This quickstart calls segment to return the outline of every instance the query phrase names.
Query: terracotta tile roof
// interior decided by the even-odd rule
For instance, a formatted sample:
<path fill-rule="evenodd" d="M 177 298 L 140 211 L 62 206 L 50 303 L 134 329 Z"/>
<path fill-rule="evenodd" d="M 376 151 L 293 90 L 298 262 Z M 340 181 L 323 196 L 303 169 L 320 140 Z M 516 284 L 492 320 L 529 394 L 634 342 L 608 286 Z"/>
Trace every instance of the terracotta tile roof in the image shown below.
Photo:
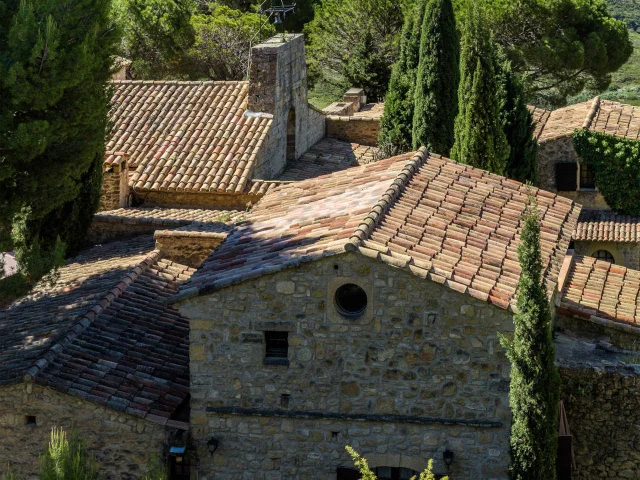
<path fill-rule="evenodd" d="M 327 138 L 322 140 L 315 145 L 298 160 L 289 164 L 278 180 L 285 181 L 297 181 L 304 180 L 335 172 L 359 165 L 364 165 L 372 162 L 379 148 Z"/>
<path fill-rule="evenodd" d="M 110 117 L 113 125 L 106 151 L 128 153 L 133 171 L 131 179 L 137 191 L 242 192 L 247 188 L 259 148 L 271 125 L 271 117 L 262 115 L 245 115 L 247 108 L 248 82 L 239 82 L 114 81 L 115 91 Z"/>
<path fill-rule="evenodd" d="M 592 100 L 565 107 L 549 112 L 540 108 L 529 106 L 536 123 L 536 138 L 541 142 L 556 138 L 570 135 L 577 129 L 583 128 L 608 134 L 631 139 L 640 139 L 640 108 L 607 100 L 602 100 L 597 97 Z"/>
<path fill-rule="evenodd" d="M 633 270 L 589 257 L 575 256 L 573 260 L 561 296 L 559 312 L 587 319 L 593 317 L 636 325 L 640 322 L 640 271 Z"/>
<path fill-rule="evenodd" d="M 185 298 L 347 250 L 355 250 L 411 272 L 505 308 L 512 302 L 520 271 L 516 251 L 519 238 L 520 219 L 527 201 L 528 188 L 517 182 L 433 155 L 429 156 L 422 150 L 410 159 L 406 155 L 346 170 L 322 177 L 276 188 L 262 199 L 246 219 L 204 263 L 176 298 Z M 578 217 L 579 207 L 569 200 L 534 188 L 541 214 L 541 240 L 545 277 L 551 293 Z"/>
<path fill-rule="evenodd" d="M 175 228 L 193 224 L 222 224 L 233 223 L 238 217 L 242 216 L 243 212 L 235 210 L 221 210 L 174 208 L 148 207 L 144 208 L 132 208 L 121 208 L 116 210 L 97 212 L 94 217 L 94 221 L 109 223 L 140 224 L 148 224 L 156 227 Z"/>
<path fill-rule="evenodd" d="M 126 241 L 113 242 L 84 251 L 61 268 L 59 280 L 52 286 L 42 282 L 27 296 L 0 312 L 0 384 L 9 384 L 27 379 L 117 410 L 146 418 L 164 424 L 188 394 L 188 321 L 162 302 L 177 291 L 179 283 L 185 281 L 194 272 L 190 268 L 159 259 L 151 236 L 143 236 Z"/>
<path fill-rule="evenodd" d="M 27 295 L 0 312 L 0 384 L 20 380 L 26 371 L 38 360 L 90 310 L 101 302 L 103 297 L 113 288 L 119 285 L 125 275 L 150 256 L 154 248 L 153 236 L 145 236 L 121 242 L 115 242 L 84 251 L 59 270 L 59 278 L 54 286 L 50 287 L 46 282 L 41 282 Z"/>
<path fill-rule="evenodd" d="M 128 160 L 128 154 L 124 152 L 118 152 L 106 151 L 104 157 L 104 170 L 107 171 L 111 169 L 121 168 Z"/>
<path fill-rule="evenodd" d="M 579 217 L 573 237 L 574 240 L 585 241 L 636 242 L 640 241 L 640 218 L 623 215 L 611 211 L 589 210 L 582 210 Z"/>
<path fill-rule="evenodd" d="M 537 140 L 540 136 L 545 125 L 549 118 L 551 111 L 543 108 L 530 105 L 526 105 L 532 115 L 533 121 L 535 125 L 535 128 L 533 136 Z"/>

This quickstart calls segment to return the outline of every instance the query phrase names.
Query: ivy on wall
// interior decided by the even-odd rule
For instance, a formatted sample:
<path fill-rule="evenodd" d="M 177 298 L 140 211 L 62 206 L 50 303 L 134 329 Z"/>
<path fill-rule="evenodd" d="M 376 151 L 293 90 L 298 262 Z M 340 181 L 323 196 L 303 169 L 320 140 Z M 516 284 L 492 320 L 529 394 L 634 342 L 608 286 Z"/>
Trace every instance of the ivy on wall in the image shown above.
<path fill-rule="evenodd" d="M 595 184 L 610 208 L 619 213 L 634 216 L 640 216 L 640 141 L 625 139 L 602 133 L 579 129 L 574 132 L 573 139 L 576 151 L 581 158 L 595 172 Z"/>

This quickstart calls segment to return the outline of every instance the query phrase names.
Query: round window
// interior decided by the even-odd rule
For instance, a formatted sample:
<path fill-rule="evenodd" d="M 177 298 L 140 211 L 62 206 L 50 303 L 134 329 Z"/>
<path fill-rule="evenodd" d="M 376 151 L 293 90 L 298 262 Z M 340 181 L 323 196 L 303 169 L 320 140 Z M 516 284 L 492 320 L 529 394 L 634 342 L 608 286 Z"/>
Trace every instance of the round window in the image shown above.
<path fill-rule="evenodd" d="M 356 284 L 349 283 L 339 287 L 336 291 L 335 296 L 335 300 L 338 311 L 344 316 L 351 317 L 357 317 L 361 315 L 365 312 L 367 305 L 367 296 L 365 291 Z"/>

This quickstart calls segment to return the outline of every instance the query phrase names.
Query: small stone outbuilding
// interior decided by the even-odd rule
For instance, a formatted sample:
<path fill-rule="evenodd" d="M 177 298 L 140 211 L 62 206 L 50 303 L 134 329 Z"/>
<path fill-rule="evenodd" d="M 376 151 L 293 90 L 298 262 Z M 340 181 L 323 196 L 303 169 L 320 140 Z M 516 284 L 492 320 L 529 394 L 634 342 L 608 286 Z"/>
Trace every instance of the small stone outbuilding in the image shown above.
<path fill-rule="evenodd" d="M 343 446 L 353 445 L 381 475 L 411 475 L 424 468 L 429 457 L 435 459 L 435 471 L 466 479 L 505 479 L 507 475 L 510 414 L 508 402 L 509 364 L 497 336 L 513 331 L 512 310 L 520 269 L 517 258 L 520 223 L 530 190 L 522 184 L 421 151 L 274 189 L 255 207 L 171 300 L 181 313 L 190 318 L 191 431 L 199 459 L 199 479 L 357 479 Z M 541 215 L 544 276 L 549 293 L 555 292 L 558 273 L 580 210 L 571 200 L 534 189 Z M 443 462 L 444 451 L 453 452 L 454 461 L 449 468 Z M 217 445 L 210 455 L 208 445 Z"/>

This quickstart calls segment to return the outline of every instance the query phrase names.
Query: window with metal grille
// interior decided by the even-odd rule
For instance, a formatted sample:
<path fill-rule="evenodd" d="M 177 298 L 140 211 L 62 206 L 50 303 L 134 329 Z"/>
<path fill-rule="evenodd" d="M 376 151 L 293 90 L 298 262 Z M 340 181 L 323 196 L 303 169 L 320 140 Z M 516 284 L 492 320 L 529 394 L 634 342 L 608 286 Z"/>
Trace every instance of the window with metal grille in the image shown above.
<path fill-rule="evenodd" d="M 556 166 L 556 189 L 559 191 L 573 191 L 577 190 L 577 163 L 558 163 Z"/>
<path fill-rule="evenodd" d="M 601 260 L 611 263 L 615 263 L 613 255 L 608 251 L 606 250 L 598 250 L 592 254 L 592 257 Z"/>
<path fill-rule="evenodd" d="M 264 364 L 282 364 L 287 365 L 289 364 L 288 355 L 288 332 L 277 332 L 269 331 L 265 333 L 265 342 L 266 343 Z"/>
<path fill-rule="evenodd" d="M 595 189 L 595 175 L 593 170 L 587 165 L 581 163 L 580 170 L 580 189 Z"/>

